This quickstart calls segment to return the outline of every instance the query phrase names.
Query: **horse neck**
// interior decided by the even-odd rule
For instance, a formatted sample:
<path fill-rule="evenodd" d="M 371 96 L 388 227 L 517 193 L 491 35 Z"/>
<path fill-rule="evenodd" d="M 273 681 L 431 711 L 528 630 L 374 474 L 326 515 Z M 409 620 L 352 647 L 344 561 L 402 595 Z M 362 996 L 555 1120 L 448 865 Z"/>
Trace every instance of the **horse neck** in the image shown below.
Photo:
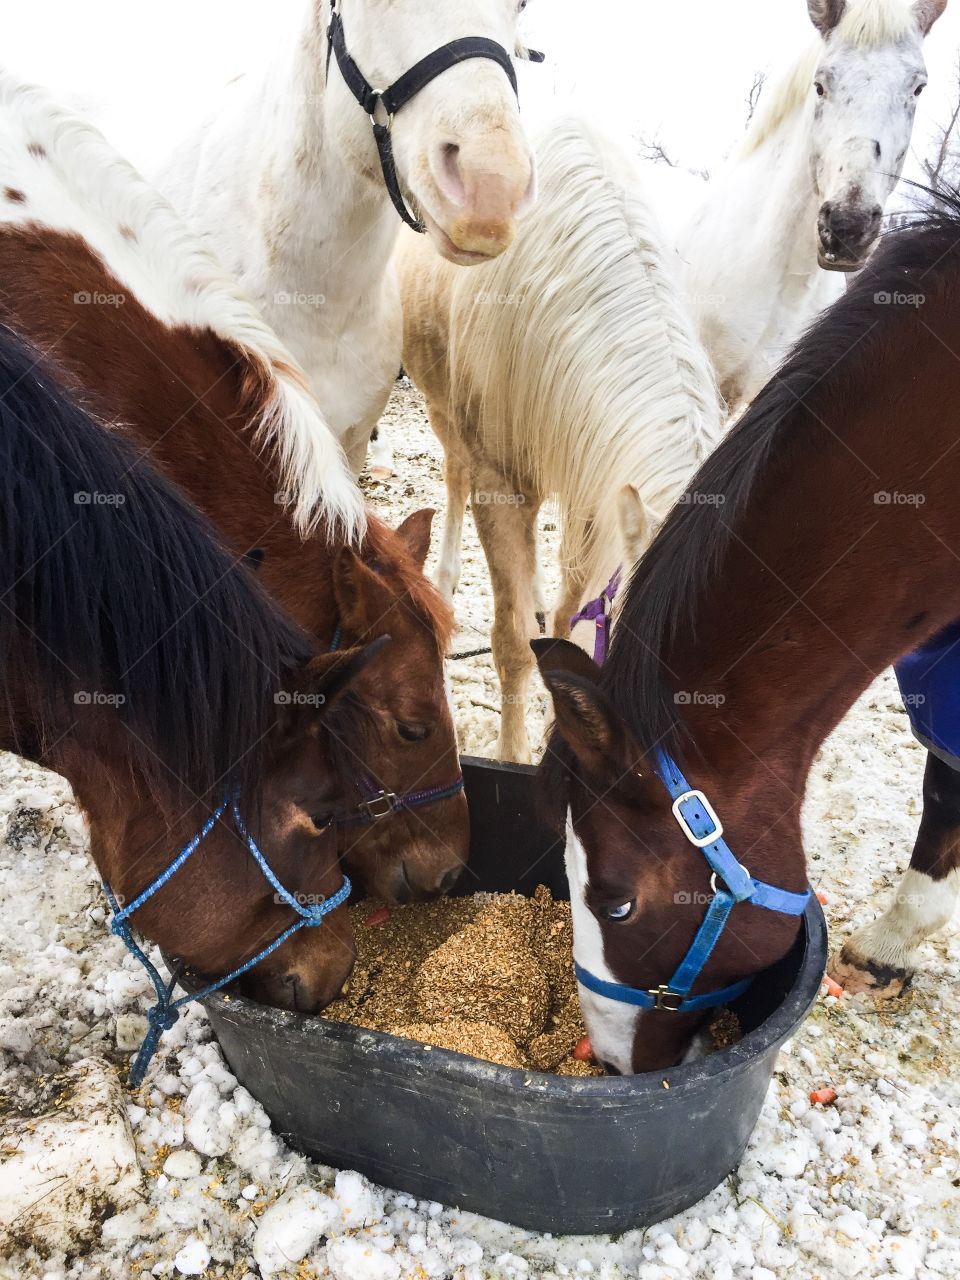
<path fill-rule="evenodd" d="M 759 147 L 735 160 L 725 178 L 725 198 L 731 202 L 740 243 L 731 258 L 737 261 L 739 271 L 754 258 L 761 269 L 760 280 L 767 279 L 776 296 L 781 296 L 788 282 L 807 281 L 819 271 L 815 230 L 819 199 L 811 178 L 813 123 L 813 110 L 807 104 L 793 111 Z"/>
<path fill-rule="evenodd" d="M 941 407 L 960 394 L 960 372 L 945 347 L 929 348 L 930 329 L 951 347 L 960 338 L 947 287 L 934 299 L 932 281 L 922 322 L 891 324 L 883 338 L 866 331 L 835 373 L 810 395 L 810 414 L 785 391 L 779 403 L 784 415 L 777 455 L 763 470 L 740 516 L 722 511 L 735 528 L 715 575 L 707 581 L 694 626 L 679 622 L 678 640 L 665 646 L 662 663 L 672 689 L 690 694 L 690 710 L 682 715 L 695 745 L 688 760 L 695 787 L 701 776 L 735 812 L 746 796 L 774 810 L 771 825 L 788 812 L 795 816 L 816 751 L 859 695 L 894 662 L 938 633 L 960 613 L 954 547 L 960 534 L 960 516 L 949 468 L 930 466 L 930 459 L 946 457 L 955 442 L 955 428 Z M 883 492 L 923 496 L 921 509 L 876 501 Z M 902 379 L 923 368 L 922 383 L 912 376 L 909 410 L 902 412 Z M 837 347 L 825 340 L 821 354 Z"/>
<path fill-rule="evenodd" d="M 400 225 L 378 168 L 372 169 L 364 160 L 373 144 L 370 125 L 359 106 L 351 101 L 350 124 L 332 115 L 327 85 L 327 65 L 329 6 L 326 0 L 311 0 L 308 19 L 290 57 L 278 64 L 265 83 L 264 100 L 256 105 L 270 126 L 264 149 L 270 168 L 262 174 L 261 190 L 269 191 L 265 231 L 270 247 L 270 262 L 275 278 L 288 284 L 291 290 L 324 294 L 324 315 L 341 306 L 355 312 L 364 298 L 378 291 L 386 275 Z M 276 111 L 276 104 L 285 100 L 293 104 L 290 111 Z M 330 61 L 331 76 L 339 75 L 335 61 Z"/>

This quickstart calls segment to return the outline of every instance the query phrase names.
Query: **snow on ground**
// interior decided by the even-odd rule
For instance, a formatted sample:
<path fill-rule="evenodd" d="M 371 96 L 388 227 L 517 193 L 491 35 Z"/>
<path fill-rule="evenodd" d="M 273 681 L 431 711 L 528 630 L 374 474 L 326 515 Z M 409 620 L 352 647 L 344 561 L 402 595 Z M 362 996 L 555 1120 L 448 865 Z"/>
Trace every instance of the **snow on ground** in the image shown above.
<path fill-rule="evenodd" d="M 99 1232 L 83 1232 L 71 1258 L 48 1240 L 41 1253 L 24 1220 L 0 1234 L 0 1277 L 53 1280 L 193 1275 L 322 1277 L 337 1280 L 626 1280 L 758 1280 L 885 1276 L 929 1278 L 960 1275 L 960 1186 L 958 1085 L 960 937 L 955 926 L 924 948 L 925 964 L 909 997 L 885 1009 L 825 999 L 781 1057 L 760 1123 L 740 1170 L 698 1207 L 653 1229 L 612 1238 L 544 1238 L 370 1185 L 356 1174 L 319 1167 L 292 1152 L 272 1133 L 266 1115 L 226 1069 L 203 1014 L 193 1009 L 165 1038 L 144 1097 L 126 1105 L 145 1181 L 145 1198 L 104 1218 Z M 121 1063 L 149 995 L 146 977 L 104 928 L 105 910 L 68 787 L 60 779 L 6 755 L 0 762 L 0 1158 L 8 1128 L 35 1130 L 56 1100 L 55 1072 L 91 1056 Z M 894 682 L 887 674 L 867 693 L 826 745 L 814 772 L 805 816 L 812 880 L 825 895 L 835 939 L 872 915 L 906 864 L 920 812 L 922 753 L 909 737 Z M 398 456 L 398 478 L 370 489 L 373 502 L 393 519 L 428 502 L 442 507 L 440 456 L 415 395 L 401 384 L 388 412 Z M 464 749 L 489 754 L 495 739 L 497 688 L 489 657 L 450 665 Z M 485 644 L 491 603 L 482 558 L 468 523 L 459 648 Z M 810 1106 L 808 1093 L 828 1083 L 838 1088 L 838 1104 L 826 1109 Z M 532 729 L 545 708 L 531 712 Z"/>

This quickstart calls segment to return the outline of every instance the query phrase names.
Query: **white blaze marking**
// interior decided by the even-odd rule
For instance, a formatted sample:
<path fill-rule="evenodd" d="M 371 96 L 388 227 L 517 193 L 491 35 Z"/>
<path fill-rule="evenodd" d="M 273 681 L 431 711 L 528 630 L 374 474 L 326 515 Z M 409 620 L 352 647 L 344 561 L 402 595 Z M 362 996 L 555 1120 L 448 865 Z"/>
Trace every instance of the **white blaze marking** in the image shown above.
<path fill-rule="evenodd" d="M 596 994 L 578 984 L 580 1002 L 595 1057 L 625 1074 L 632 1074 L 633 1044 L 642 1010 Z M 565 858 L 570 891 L 574 940 L 574 957 L 579 965 L 597 977 L 609 981 L 618 981 L 604 960 L 603 939 L 600 924 L 587 905 L 585 894 L 588 882 L 586 851 L 574 832 L 571 820 L 568 816 Z"/>

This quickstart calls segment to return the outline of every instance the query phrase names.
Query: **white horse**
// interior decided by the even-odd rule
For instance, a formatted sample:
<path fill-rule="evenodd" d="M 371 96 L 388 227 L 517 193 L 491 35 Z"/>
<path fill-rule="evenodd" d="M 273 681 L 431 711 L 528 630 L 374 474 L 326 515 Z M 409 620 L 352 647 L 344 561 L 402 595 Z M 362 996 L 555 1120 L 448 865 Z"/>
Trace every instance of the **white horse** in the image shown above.
<path fill-rule="evenodd" d="M 725 399 L 732 410 L 753 398 L 815 316 L 844 291 L 842 272 L 860 269 L 880 233 L 883 208 L 900 177 L 911 137 L 917 100 L 926 82 L 922 42 L 948 0 L 808 0 L 809 15 L 820 34 L 781 81 L 765 92 L 744 141 L 724 170 L 706 187 L 702 207 L 677 242 L 685 268 L 685 289 Z"/>
<path fill-rule="evenodd" d="M 159 177 L 160 185 L 193 226 L 203 233 L 301 363 L 355 474 L 362 469 L 369 439 L 387 401 L 401 362 L 401 314 L 391 256 L 401 223 L 389 193 L 372 125 L 383 123 L 404 200 L 420 213 L 430 244 L 447 259 L 466 266 L 495 257 L 512 242 L 517 219 L 535 199 L 532 156 L 522 130 L 516 94 L 506 69 L 484 54 L 447 67 L 388 120 L 376 106 L 369 117 L 350 90 L 330 36 L 332 18 L 340 26 L 345 53 L 372 86 L 391 86 L 428 54 L 452 41 L 478 36 L 513 53 L 518 48 L 518 0 L 332 0 L 309 0 L 304 30 L 283 61 L 261 79 L 235 81 L 221 114 L 174 154 Z"/>
<path fill-rule="evenodd" d="M 492 648 L 503 692 L 500 757 L 524 762 L 531 757 L 523 710 L 533 660 L 528 641 L 537 634 L 536 517 L 545 497 L 557 496 L 562 523 L 562 589 L 553 625 L 556 636 L 569 636 L 571 617 L 586 599 L 598 598 L 620 561 L 633 564 L 692 473 L 720 438 L 720 411 L 710 366 L 678 297 L 668 255 L 629 160 L 588 126 L 572 119 L 553 126 L 536 152 L 541 196 L 509 254 L 470 273 L 458 272 L 434 257 L 413 236 L 403 235 L 398 257 L 404 306 L 404 365 L 426 396 L 431 424 L 445 447 L 448 505 L 438 582 L 449 597 L 458 583 L 462 521 L 468 495 L 490 570 L 495 602 Z M 575 637 L 593 651 L 593 626 L 579 628 Z"/>

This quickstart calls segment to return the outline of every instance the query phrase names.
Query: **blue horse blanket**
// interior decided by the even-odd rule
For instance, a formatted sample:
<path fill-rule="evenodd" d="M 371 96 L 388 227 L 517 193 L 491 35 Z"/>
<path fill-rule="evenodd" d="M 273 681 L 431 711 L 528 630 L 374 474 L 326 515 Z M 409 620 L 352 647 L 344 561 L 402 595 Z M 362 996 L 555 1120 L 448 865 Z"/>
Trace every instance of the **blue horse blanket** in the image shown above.
<path fill-rule="evenodd" d="M 960 771 L 960 621 L 952 624 L 924 646 L 904 658 L 895 668 L 898 682 L 914 735 L 929 751 Z"/>

